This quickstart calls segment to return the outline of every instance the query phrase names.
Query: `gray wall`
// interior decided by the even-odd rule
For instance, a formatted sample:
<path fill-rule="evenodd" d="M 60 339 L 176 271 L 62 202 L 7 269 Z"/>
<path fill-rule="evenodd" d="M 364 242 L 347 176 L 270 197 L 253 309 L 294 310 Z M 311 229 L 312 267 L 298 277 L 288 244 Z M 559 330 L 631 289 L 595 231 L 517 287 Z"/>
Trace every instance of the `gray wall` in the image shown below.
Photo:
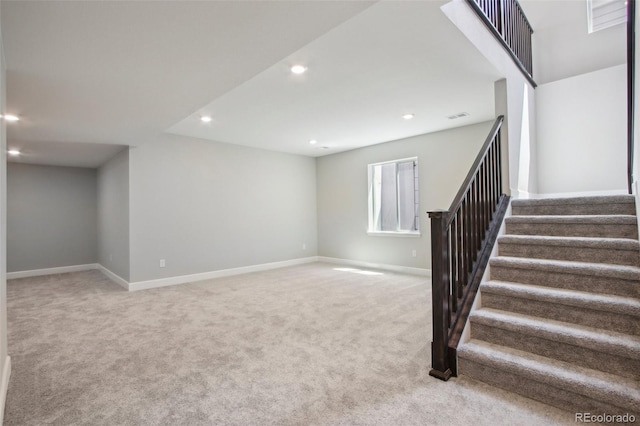
<path fill-rule="evenodd" d="M 371 236 L 367 235 L 368 219 L 368 183 L 367 164 L 417 156 L 419 165 L 420 211 L 425 212 L 430 210 L 448 208 L 468 171 L 493 123 L 489 122 L 423 135 L 319 158 L 317 162 L 318 222 L 318 252 L 320 256 L 430 269 L 430 233 L 428 216 L 424 213 L 420 223 L 421 237 Z M 411 256 L 414 249 L 418 257 Z"/>
<path fill-rule="evenodd" d="M 95 263 L 97 259 L 97 218 L 96 169 L 46 166 L 8 163 L 7 179 L 7 270 L 11 272 Z"/>
<path fill-rule="evenodd" d="M 127 148 L 99 168 L 97 172 L 97 195 L 98 217 L 97 226 L 98 238 L 97 257 L 100 264 L 125 280 L 129 280 L 130 270 L 129 233 L 129 152 Z"/>
<path fill-rule="evenodd" d="M 7 209 L 6 197 L 7 193 L 6 181 L 6 152 L 7 148 L 6 137 L 6 122 L 0 119 L 0 253 L 6 253 Z M 3 368 L 8 359 L 7 340 L 7 317 L 6 294 L 6 273 L 7 267 L 5 255 L 0 255 L 0 362 Z M 3 116 L 6 112 L 6 74 L 1 32 L 0 30 L 0 112 Z M 0 422 L 2 421 L 3 409 L 0 413 Z M 8 378 L 0 378 L 8 381 Z M 2 398 L 4 401 L 4 394 Z"/>
<path fill-rule="evenodd" d="M 130 150 L 130 188 L 131 272 L 130 281 L 134 282 L 288 260 L 316 255 L 317 224 L 316 211 L 315 159 L 311 158 L 169 135 L 164 135 L 155 140 Z M 159 259 L 166 259 L 166 267 L 159 268 Z"/>

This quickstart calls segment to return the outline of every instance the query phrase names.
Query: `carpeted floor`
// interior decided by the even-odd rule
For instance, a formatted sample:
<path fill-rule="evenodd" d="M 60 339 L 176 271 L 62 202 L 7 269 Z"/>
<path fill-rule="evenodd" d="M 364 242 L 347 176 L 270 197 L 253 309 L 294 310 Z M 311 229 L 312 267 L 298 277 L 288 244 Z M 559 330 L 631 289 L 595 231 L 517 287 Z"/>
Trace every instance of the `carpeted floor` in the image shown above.
<path fill-rule="evenodd" d="M 9 348 L 13 367 L 5 413 L 6 425 L 361 425 L 533 425 L 574 424 L 573 415 L 462 377 L 445 383 L 429 377 L 430 305 L 429 283 L 425 278 L 391 273 L 365 275 L 332 265 L 319 263 L 171 287 L 128 293 L 96 271 L 12 280 L 8 284 Z"/>

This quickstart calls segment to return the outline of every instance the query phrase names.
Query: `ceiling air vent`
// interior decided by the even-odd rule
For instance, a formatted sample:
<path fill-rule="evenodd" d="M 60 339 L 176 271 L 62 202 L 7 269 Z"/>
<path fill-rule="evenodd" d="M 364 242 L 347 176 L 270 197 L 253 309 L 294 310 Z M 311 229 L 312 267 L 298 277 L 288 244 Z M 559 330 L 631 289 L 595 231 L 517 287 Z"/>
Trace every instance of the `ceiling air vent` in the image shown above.
<path fill-rule="evenodd" d="M 625 0 L 587 0 L 587 8 L 588 32 L 591 33 L 620 24 L 625 23 L 627 19 L 626 14 L 626 4 Z"/>
<path fill-rule="evenodd" d="M 465 112 L 460 112 L 462 113 L 455 114 L 448 117 L 450 120 L 456 119 L 464 117 L 469 116 L 469 113 Z"/>

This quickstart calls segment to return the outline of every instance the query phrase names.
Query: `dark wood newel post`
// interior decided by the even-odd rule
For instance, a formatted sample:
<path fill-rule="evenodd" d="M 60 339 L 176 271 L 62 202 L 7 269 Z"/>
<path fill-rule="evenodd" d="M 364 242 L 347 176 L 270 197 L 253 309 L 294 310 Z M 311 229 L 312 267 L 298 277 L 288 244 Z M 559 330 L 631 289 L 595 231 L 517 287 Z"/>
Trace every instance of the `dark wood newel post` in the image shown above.
<path fill-rule="evenodd" d="M 444 381 L 449 379 L 452 374 L 448 359 L 449 306 L 449 259 L 448 228 L 447 223 L 449 211 L 433 211 L 428 213 L 431 220 L 432 260 L 433 335 L 432 346 L 432 368 L 428 374 Z"/>

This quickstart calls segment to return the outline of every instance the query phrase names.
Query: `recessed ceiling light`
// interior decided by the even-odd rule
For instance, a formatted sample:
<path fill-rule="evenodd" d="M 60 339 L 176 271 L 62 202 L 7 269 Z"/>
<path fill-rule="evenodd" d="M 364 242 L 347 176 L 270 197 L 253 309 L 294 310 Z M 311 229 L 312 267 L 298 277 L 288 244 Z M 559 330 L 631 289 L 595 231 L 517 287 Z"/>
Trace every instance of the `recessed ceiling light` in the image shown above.
<path fill-rule="evenodd" d="M 308 142 L 312 145 L 315 145 L 317 142 L 317 140 L 311 140 Z"/>
<path fill-rule="evenodd" d="M 8 154 L 12 156 L 18 156 L 22 153 L 18 150 L 12 149 L 10 150 L 8 150 Z"/>
<path fill-rule="evenodd" d="M 211 122 L 212 120 L 213 119 L 209 116 L 202 116 L 201 119 L 202 122 L 207 123 Z"/>
<path fill-rule="evenodd" d="M 295 65 L 290 68 L 290 69 L 292 73 L 297 74 L 302 74 L 306 72 L 308 68 L 302 65 Z"/>
<path fill-rule="evenodd" d="M 5 121 L 12 122 L 14 122 L 19 121 L 19 117 L 15 115 L 7 114 L 4 116 Z"/>
<path fill-rule="evenodd" d="M 406 114 L 402 116 L 403 119 L 408 120 L 409 120 L 415 117 L 415 115 L 410 113 L 408 114 Z"/>

